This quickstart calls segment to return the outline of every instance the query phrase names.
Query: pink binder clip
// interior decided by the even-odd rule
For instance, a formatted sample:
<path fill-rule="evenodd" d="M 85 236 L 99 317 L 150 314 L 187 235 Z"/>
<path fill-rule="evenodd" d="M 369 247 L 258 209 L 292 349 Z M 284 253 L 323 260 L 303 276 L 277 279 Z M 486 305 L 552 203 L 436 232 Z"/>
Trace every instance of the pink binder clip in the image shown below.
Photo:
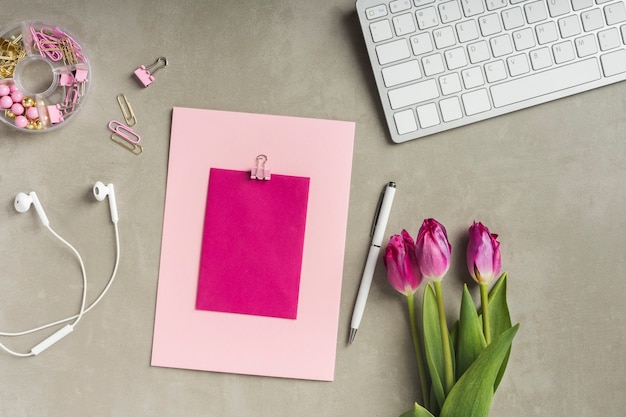
<path fill-rule="evenodd" d="M 250 178 L 253 179 L 266 180 L 270 180 L 270 169 L 266 168 L 267 159 L 268 159 L 266 155 L 260 154 L 262 155 L 257 156 L 256 160 L 257 164 L 256 167 L 252 168 Z"/>
<path fill-rule="evenodd" d="M 134 71 L 134 75 L 138 80 L 144 87 L 148 87 L 155 80 L 154 75 L 157 71 L 167 65 L 167 59 L 164 57 L 158 57 L 154 63 L 147 67 L 142 65 Z"/>
<path fill-rule="evenodd" d="M 50 105 L 46 106 L 50 123 L 52 124 L 56 124 L 60 123 L 64 121 L 63 115 L 61 111 L 61 106 L 58 104 L 54 105 Z"/>

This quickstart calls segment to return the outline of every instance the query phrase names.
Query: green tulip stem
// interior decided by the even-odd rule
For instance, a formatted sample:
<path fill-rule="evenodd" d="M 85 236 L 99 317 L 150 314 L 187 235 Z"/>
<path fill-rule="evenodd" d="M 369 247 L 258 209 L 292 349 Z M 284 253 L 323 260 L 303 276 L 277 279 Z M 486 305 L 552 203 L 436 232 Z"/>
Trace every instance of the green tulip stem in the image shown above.
<path fill-rule="evenodd" d="M 483 332 L 485 337 L 485 341 L 488 346 L 491 341 L 491 331 L 490 320 L 489 305 L 488 288 L 488 284 L 480 284 L 481 305 L 483 325 Z"/>
<path fill-rule="evenodd" d="M 425 408 L 430 409 L 430 402 L 429 387 L 427 381 L 425 364 L 421 346 L 418 335 L 414 294 L 408 294 L 407 298 L 411 330 L 413 343 L 418 367 L 418 371 L 422 393 L 422 397 Z"/>
<path fill-rule="evenodd" d="M 450 344 L 449 337 L 449 332 L 447 324 L 443 298 L 443 293 L 440 281 L 434 281 L 434 285 L 439 317 L 443 352 L 444 358 L 444 379 L 446 396 L 450 391 L 454 384 L 454 374 Z"/>

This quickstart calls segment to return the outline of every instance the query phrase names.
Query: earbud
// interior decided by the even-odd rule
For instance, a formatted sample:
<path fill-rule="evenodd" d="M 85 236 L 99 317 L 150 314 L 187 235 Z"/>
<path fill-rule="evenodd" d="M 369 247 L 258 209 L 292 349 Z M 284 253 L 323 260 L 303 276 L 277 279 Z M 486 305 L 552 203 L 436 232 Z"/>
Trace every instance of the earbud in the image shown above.
<path fill-rule="evenodd" d="M 24 213 L 28 211 L 31 205 L 34 205 L 37 213 L 40 219 L 44 226 L 49 227 L 49 221 L 39 200 L 35 192 L 27 194 L 21 192 L 16 195 L 14 205 L 16 210 L 21 213 Z"/>
<path fill-rule="evenodd" d="M 113 184 L 106 185 L 100 181 L 99 181 L 94 184 L 93 191 L 95 198 L 99 201 L 103 201 L 108 195 L 112 222 L 116 224 L 119 221 L 118 216 L 114 188 Z"/>

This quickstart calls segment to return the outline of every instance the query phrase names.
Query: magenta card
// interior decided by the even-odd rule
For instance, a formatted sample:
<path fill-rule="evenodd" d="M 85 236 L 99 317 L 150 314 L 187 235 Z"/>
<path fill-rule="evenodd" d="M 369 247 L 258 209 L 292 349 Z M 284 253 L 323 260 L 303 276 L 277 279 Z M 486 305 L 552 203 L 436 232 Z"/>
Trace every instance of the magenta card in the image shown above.
<path fill-rule="evenodd" d="M 310 178 L 272 174 L 270 180 L 250 179 L 250 172 L 210 168 L 196 303 L 196 309 L 290 319 L 297 319 L 297 314 Z"/>

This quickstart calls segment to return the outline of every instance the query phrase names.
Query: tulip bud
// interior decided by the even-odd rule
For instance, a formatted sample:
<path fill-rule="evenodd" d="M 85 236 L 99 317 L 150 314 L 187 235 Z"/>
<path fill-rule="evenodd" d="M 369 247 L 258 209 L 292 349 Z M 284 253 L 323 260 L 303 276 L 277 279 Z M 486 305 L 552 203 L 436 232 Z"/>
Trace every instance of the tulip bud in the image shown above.
<path fill-rule="evenodd" d="M 431 218 L 424 221 L 419 231 L 416 243 L 416 255 L 418 264 L 423 277 L 431 281 L 436 282 L 440 282 L 448 270 L 450 265 L 451 246 L 448 240 L 447 233 L 445 227 L 434 219 Z"/>
<path fill-rule="evenodd" d="M 423 279 L 416 262 L 415 253 L 415 244 L 412 237 L 404 229 L 401 235 L 395 235 L 391 236 L 383 257 L 384 264 L 387 270 L 387 278 L 392 287 L 406 296 L 415 293 Z"/>
<path fill-rule="evenodd" d="M 496 240 L 499 235 L 490 233 L 488 228 L 481 223 L 474 222 L 469 229 L 469 242 L 467 248 L 467 264 L 469 272 L 473 279 L 479 284 L 489 284 L 493 279 L 497 277 L 501 269 L 501 255 L 499 247 L 501 243 Z"/>

